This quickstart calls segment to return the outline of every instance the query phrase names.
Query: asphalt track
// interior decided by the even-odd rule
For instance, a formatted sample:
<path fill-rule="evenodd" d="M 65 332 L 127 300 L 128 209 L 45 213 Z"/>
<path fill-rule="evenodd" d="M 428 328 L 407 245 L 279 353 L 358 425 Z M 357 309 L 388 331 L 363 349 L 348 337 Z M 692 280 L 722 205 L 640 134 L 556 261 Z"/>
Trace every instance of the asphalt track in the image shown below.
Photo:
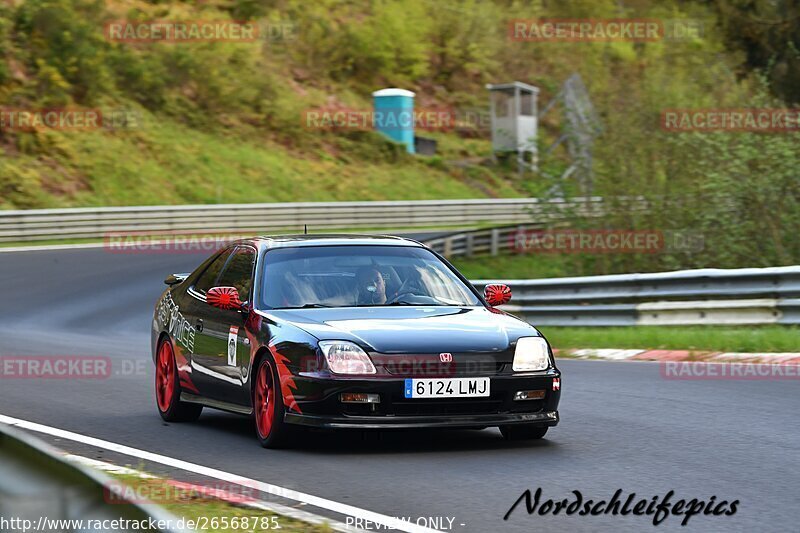
<path fill-rule="evenodd" d="M 562 422 L 541 443 L 505 443 L 495 428 L 479 431 L 420 431 L 396 433 L 310 433 L 297 449 L 276 451 L 259 448 L 249 419 L 207 409 L 197 424 L 164 424 L 155 410 L 148 339 L 153 306 L 167 273 L 191 270 L 201 260 L 199 255 L 118 254 L 99 249 L 0 253 L 0 356 L 31 355 L 87 355 L 112 357 L 114 373 L 108 379 L 84 380 L 0 379 L 0 413 L 182 459 L 392 516 L 454 518 L 452 531 L 510 531 L 797 531 L 800 514 L 800 428 L 800 383 L 796 381 L 679 381 L 662 379 L 657 362 L 559 361 L 563 373 Z M 609 499 L 617 489 L 648 499 L 675 490 L 673 499 L 740 500 L 734 516 L 694 516 L 684 528 L 679 517 L 670 516 L 655 529 L 649 516 L 528 516 L 522 505 L 505 522 L 502 517 L 525 489 L 543 488 L 543 500 L 571 498 L 573 489 L 594 500 Z M 119 462 L 138 462 L 79 444 L 45 438 L 68 451 Z M 187 474 L 152 466 L 182 479 Z"/>

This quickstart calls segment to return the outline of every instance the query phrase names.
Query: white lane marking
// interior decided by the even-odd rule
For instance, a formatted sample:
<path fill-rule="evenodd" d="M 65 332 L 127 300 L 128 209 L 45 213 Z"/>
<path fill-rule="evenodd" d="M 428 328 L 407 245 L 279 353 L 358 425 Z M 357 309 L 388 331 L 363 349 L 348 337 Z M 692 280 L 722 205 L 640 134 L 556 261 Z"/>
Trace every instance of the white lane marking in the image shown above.
<path fill-rule="evenodd" d="M 357 518 L 409 533 L 433 533 L 437 531 L 414 523 L 308 494 L 240 476 L 219 470 L 135 448 L 72 432 L 0 414 L 0 423 L 76 442 L 184 470 L 205 476 L 256 489 L 260 491 L 280 497 L 304 503 L 340 514 Z"/>

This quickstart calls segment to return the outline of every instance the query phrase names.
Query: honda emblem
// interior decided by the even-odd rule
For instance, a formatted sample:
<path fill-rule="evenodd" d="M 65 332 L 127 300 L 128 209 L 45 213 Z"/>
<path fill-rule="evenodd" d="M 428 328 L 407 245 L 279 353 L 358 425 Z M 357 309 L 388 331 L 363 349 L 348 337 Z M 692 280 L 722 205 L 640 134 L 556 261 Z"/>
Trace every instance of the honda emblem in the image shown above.
<path fill-rule="evenodd" d="M 451 353 L 440 353 L 439 356 L 441 362 L 444 363 L 449 363 L 453 361 L 453 357 Z"/>

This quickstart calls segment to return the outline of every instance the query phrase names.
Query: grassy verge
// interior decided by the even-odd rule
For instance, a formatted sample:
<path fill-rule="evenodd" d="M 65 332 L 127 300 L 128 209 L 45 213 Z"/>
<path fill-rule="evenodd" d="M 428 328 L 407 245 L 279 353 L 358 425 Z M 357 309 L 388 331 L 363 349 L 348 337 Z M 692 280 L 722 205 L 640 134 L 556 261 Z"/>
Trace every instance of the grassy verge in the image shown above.
<path fill-rule="evenodd" d="M 593 328 L 583 327 L 546 327 L 540 328 L 555 349 L 589 348 L 662 349 L 699 350 L 760 353 L 765 352 L 800 352 L 800 328 L 787 326 L 638 326 L 636 327 L 599 327 Z"/>
<path fill-rule="evenodd" d="M 542 254 L 532 255 L 526 254 L 524 255 L 502 255 L 495 257 L 452 258 L 451 262 L 469 279 L 531 279 L 588 275 L 592 275 L 592 272 L 583 273 L 574 271 L 573 261 L 565 255 L 549 254 Z"/>
<path fill-rule="evenodd" d="M 278 529 L 285 533 L 328 533 L 334 530 L 326 525 L 318 526 L 265 511 L 231 504 L 190 491 L 176 488 L 168 484 L 166 480 L 159 478 L 148 478 L 144 479 L 128 474 L 114 474 L 112 477 L 134 490 L 136 495 L 153 495 L 150 499 L 177 517 L 194 521 L 199 525 L 196 529 L 210 533 L 223 532 L 256 533 Z"/>

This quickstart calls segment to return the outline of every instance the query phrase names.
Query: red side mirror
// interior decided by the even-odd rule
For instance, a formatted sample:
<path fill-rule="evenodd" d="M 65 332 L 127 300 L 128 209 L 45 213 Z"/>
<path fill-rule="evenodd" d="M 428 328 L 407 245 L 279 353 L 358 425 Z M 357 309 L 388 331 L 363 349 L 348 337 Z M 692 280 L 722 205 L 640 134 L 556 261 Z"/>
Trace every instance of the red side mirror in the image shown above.
<path fill-rule="evenodd" d="M 223 286 L 210 288 L 206 295 L 206 300 L 208 304 L 218 308 L 227 310 L 234 309 L 240 309 L 242 306 L 239 296 L 238 291 L 235 287 Z"/>
<path fill-rule="evenodd" d="M 508 303 L 510 301 L 512 294 L 511 290 L 506 284 L 492 284 L 486 286 L 484 290 L 484 297 L 488 304 L 494 307 Z"/>

